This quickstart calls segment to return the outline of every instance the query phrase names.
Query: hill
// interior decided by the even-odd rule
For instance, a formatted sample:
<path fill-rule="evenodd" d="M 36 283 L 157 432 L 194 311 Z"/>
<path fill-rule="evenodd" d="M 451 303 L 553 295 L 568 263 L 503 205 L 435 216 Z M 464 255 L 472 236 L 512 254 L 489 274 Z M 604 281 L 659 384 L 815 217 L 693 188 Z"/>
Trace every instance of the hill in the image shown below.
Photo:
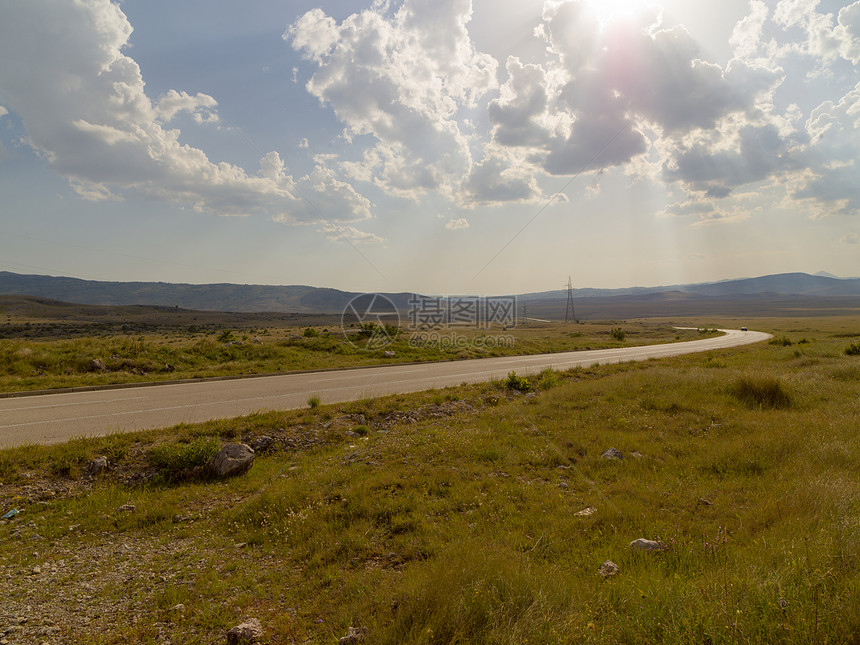
<path fill-rule="evenodd" d="M 0 271 L 0 295 L 24 295 L 83 304 L 109 306 L 150 305 L 225 312 L 283 312 L 306 313 L 340 313 L 351 299 L 360 294 L 327 288 L 319 288 L 302 285 L 281 286 L 261 285 L 246 285 L 222 283 L 197 285 L 156 282 L 114 282 L 83 280 L 74 278 L 18 274 Z M 401 309 L 408 308 L 409 293 L 386 293 L 385 295 Z"/>
<path fill-rule="evenodd" d="M 730 315 L 752 316 L 775 315 L 856 315 L 860 312 L 860 279 L 845 279 L 801 273 L 787 273 L 753 278 L 699 284 L 617 289 L 574 289 L 576 316 L 581 319 L 612 319 L 666 316 Z M 277 286 L 268 285 L 210 284 L 199 285 L 156 282 L 111 282 L 0 272 L 0 295 L 21 295 L 84 305 L 125 307 L 140 306 L 215 312 L 290 312 L 294 314 L 339 314 L 358 293 L 303 285 Z M 567 297 L 565 289 L 517 295 L 521 315 L 525 305 L 531 318 L 564 319 Z M 384 293 L 402 312 L 409 308 L 410 292 Z M 139 315 L 151 315 L 156 312 L 135 312 Z"/>

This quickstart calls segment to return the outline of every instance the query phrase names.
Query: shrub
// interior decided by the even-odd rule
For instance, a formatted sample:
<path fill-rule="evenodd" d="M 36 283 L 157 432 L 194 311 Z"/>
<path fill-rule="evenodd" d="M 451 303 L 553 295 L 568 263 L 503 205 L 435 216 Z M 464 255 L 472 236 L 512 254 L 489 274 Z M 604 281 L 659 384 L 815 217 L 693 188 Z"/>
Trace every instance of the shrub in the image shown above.
<path fill-rule="evenodd" d="M 560 382 L 558 374 L 550 368 L 548 368 L 541 371 L 538 377 L 537 387 L 543 390 L 547 390 L 557 386 Z"/>
<path fill-rule="evenodd" d="M 504 383 L 506 388 L 523 392 L 527 392 L 532 388 L 527 377 L 521 377 L 516 374 L 515 371 L 511 371 L 508 375 Z"/>
<path fill-rule="evenodd" d="M 613 328 L 610 332 L 610 337 L 614 340 L 620 342 L 624 342 L 626 337 L 625 331 L 619 327 Z"/>
<path fill-rule="evenodd" d="M 860 355 L 860 341 L 858 341 L 848 345 L 843 352 L 847 355 Z"/>
<path fill-rule="evenodd" d="M 792 342 L 787 336 L 784 335 L 772 338 L 769 342 L 770 345 L 783 346 L 791 346 Z"/>
<path fill-rule="evenodd" d="M 321 403 L 321 398 L 317 395 L 310 395 L 307 400 L 308 406 L 312 409 L 316 409 Z"/>
<path fill-rule="evenodd" d="M 791 404 L 791 398 L 779 379 L 771 377 L 753 377 L 745 376 L 737 380 L 730 390 L 731 394 L 740 401 L 749 407 L 766 409 L 779 408 L 788 408 Z"/>
<path fill-rule="evenodd" d="M 314 338 L 319 336 L 319 331 L 313 328 L 309 327 L 304 330 L 303 335 L 304 337 L 309 338 Z"/>
<path fill-rule="evenodd" d="M 235 335 L 232 330 L 226 329 L 221 332 L 216 338 L 218 342 L 225 343 L 231 342 L 238 339 Z"/>
<path fill-rule="evenodd" d="M 220 443 L 216 437 L 199 437 L 188 443 L 168 443 L 155 446 L 148 451 L 147 458 L 150 465 L 156 468 L 164 475 L 169 478 L 177 478 L 182 476 L 185 470 L 204 466 L 219 451 Z"/>

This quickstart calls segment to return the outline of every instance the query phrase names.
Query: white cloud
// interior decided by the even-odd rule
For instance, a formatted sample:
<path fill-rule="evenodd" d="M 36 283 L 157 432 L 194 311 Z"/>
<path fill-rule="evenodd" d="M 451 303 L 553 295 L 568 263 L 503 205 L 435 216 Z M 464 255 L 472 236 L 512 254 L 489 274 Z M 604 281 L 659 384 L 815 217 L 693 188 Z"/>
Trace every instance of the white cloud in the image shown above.
<path fill-rule="evenodd" d="M 183 91 L 170 90 L 164 95 L 159 98 L 156 107 L 157 117 L 164 122 L 169 122 L 180 112 L 188 112 L 197 123 L 216 123 L 220 120 L 215 110 L 217 103 L 213 97 L 202 93 L 192 96 Z"/>
<path fill-rule="evenodd" d="M 860 234 L 854 233 L 848 233 L 839 240 L 843 243 L 853 245 L 860 244 Z"/>
<path fill-rule="evenodd" d="M 240 167 L 227 163 L 212 163 L 202 150 L 180 143 L 180 131 L 163 127 L 183 111 L 198 123 L 217 123 L 216 100 L 207 94 L 170 90 L 153 103 L 147 95 L 138 63 L 124 53 L 133 28 L 119 7 L 108 0 L 30 0 L 8 7 L 0 24 L 0 83 L 9 109 L 20 117 L 27 132 L 27 142 L 39 152 L 53 170 L 68 178 L 73 189 L 85 199 L 117 199 L 129 191 L 167 202 L 192 205 L 196 210 L 228 215 L 271 213 L 288 222 L 320 218 L 295 191 L 304 190 L 320 204 L 320 209 L 339 219 L 361 219 L 368 216 L 368 201 L 321 171 L 295 181 L 282 166 L 274 173 L 248 174 Z"/>
<path fill-rule="evenodd" d="M 739 58 L 750 58 L 760 50 L 762 43 L 763 28 L 769 13 L 768 8 L 762 0 L 750 0 L 750 14 L 738 22 L 729 40 L 734 49 L 735 56 Z"/>
<path fill-rule="evenodd" d="M 317 67 L 306 90 L 330 106 L 347 128 L 346 136 L 373 135 L 376 143 L 365 150 L 362 159 L 348 168 L 352 178 L 372 177 L 376 184 L 391 194 L 414 199 L 433 190 L 452 197 L 460 180 L 470 170 L 471 158 L 468 140 L 455 116 L 461 108 L 474 107 L 478 99 L 496 86 L 496 60 L 475 50 L 466 28 L 471 16 L 470 0 L 406 0 L 392 16 L 387 16 L 385 3 L 350 16 L 340 24 L 317 8 L 306 13 L 284 33 L 284 38 Z"/>
<path fill-rule="evenodd" d="M 811 144 L 804 152 L 803 160 L 806 171 L 794 185 L 794 196 L 800 199 L 813 199 L 821 205 L 820 215 L 835 213 L 860 214 L 860 182 L 856 181 L 860 173 L 858 159 L 860 147 L 860 83 L 859 83 L 835 104 L 827 100 L 812 111 L 805 125 Z"/>
<path fill-rule="evenodd" d="M 329 240 L 360 244 L 366 243 L 381 244 L 385 239 L 374 234 L 362 231 L 352 226 L 342 226 L 326 223 L 318 231 L 324 233 Z"/>
<path fill-rule="evenodd" d="M 821 13 L 817 11 L 821 0 L 780 0 L 774 12 L 774 22 L 785 30 L 795 27 L 805 30 L 806 41 L 788 46 L 787 51 L 796 51 L 820 58 L 826 63 L 841 57 L 856 64 L 860 61 L 860 1 L 841 8 L 836 18 L 832 13 Z"/>
<path fill-rule="evenodd" d="M 464 218 L 459 218 L 455 219 L 451 219 L 445 224 L 445 228 L 449 230 L 460 230 L 465 229 L 470 227 L 469 221 Z"/>
<path fill-rule="evenodd" d="M 9 113 L 7 109 L 4 106 L 0 105 L 0 118 L 1 118 Z"/>

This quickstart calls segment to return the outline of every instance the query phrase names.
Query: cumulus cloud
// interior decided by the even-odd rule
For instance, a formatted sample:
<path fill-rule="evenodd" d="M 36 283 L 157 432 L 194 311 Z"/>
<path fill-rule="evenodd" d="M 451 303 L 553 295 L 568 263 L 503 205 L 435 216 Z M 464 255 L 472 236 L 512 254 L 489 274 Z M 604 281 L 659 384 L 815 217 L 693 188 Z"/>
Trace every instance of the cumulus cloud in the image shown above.
<path fill-rule="evenodd" d="M 534 202 L 544 197 L 539 188 L 533 169 L 501 151 L 491 151 L 483 161 L 473 166 L 471 172 L 463 185 L 461 200 L 463 205 L 469 207 L 515 202 Z"/>
<path fill-rule="evenodd" d="M 216 123 L 220 120 L 215 110 L 217 103 L 213 97 L 202 93 L 192 96 L 183 91 L 169 90 L 167 94 L 160 97 L 156 105 L 156 112 L 159 119 L 165 122 L 169 122 L 180 112 L 188 112 L 197 123 Z"/>
<path fill-rule="evenodd" d="M 0 118 L 1 118 L 9 113 L 7 109 L 1 105 L 0 106 Z"/>
<path fill-rule="evenodd" d="M 395 8 L 382 1 L 339 22 L 318 8 L 305 13 L 283 35 L 314 67 L 306 89 L 332 110 L 344 126 L 343 141 L 361 146 L 357 160 L 318 160 L 319 164 L 335 168 L 351 181 L 373 183 L 388 194 L 415 200 L 432 191 L 465 208 L 541 200 L 540 176 L 598 173 L 614 166 L 680 187 L 687 193 L 686 209 L 695 209 L 702 221 L 738 221 L 727 205 L 748 186 L 785 186 L 803 199 L 824 200 L 843 210 L 854 208 L 854 198 L 844 178 L 855 169 L 847 158 L 842 167 L 823 167 L 824 150 L 809 147 L 836 117 L 825 104 L 804 129 L 798 106 L 777 109 L 773 96 L 787 76 L 773 56 L 779 47 L 763 40 L 777 28 L 806 30 L 805 52 L 824 57 L 838 55 L 851 59 L 860 16 L 860 1 L 842 9 L 837 17 L 817 12 L 818 0 L 781 0 L 772 12 L 762 0 L 751 0 L 749 12 L 736 26 L 730 40 L 737 56 L 724 66 L 706 60 L 691 34 L 684 27 L 663 28 L 660 8 L 645 7 L 624 17 L 604 22 L 581 0 L 546 1 L 535 35 L 547 45 L 544 59 L 526 62 L 512 55 L 505 62 L 503 83 L 496 83 L 496 61 L 475 49 L 467 28 L 472 14 L 470 0 L 406 0 Z M 471 121 L 481 98 L 485 98 L 488 132 Z M 857 150 L 853 142 L 846 144 L 846 158 Z M 847 126 L 848 106 L 837 117 Z"/>
<path fill-rule="evenodd" d="M 847 214 L 860 213 L 860 182 L 856 181 L 860 173 L 857 154 L 860 149 L 860 82 L 837 103 L 826 101 L 812 111 L 805 125 L 812 145 L 803 154 L 804 171 L 794 186 L 794 196 L 800 199 L 811 199 L 822 206 L 821 215 L 837 212 Z"/>
<path fill-rule="evenodd" d="M 414 199 L 433 190 L 453 197 L 456 186 L 472 165 L 469 143 L 456 114 L 462 108 L 474 107 L 478 99 L 496 86 L 496 60 L 475 50 L 466 27 L 471 18 L 471 0 L 406 0 L 393 15 L 387 15 L 387 7 L 377 3 L 367 10 L 351 15 L 340 24 L 318 8 L 305 13 L 284 34 L 284 38 L 317 67 L 306 89 L 334 111 L 347 128 L 347 136 L 372 135 L 376 143 L 364 151 L 361 161 L 346 167 L 354 178 L 370 178 L 388 193 Z"/>
<path fill-rule="evenodd" d="M 538 35 L 546 39 L 550 56 L 543 65 L 522 63 L 516 58 L 507 59 L 508 78 L 487 109 L 495 145 L 524 148 L 531 164 L 552 175 L 570 175 L 624 165 L 642 165 L 637 159 L 651 152 L 658 141 L 663 153 L 686 152 L 685 137 L 700 141 L 702 132 L 719 133 L 727 121 L 740 122 L 762 121 L 767 112 L 762 109 L 785 76 L 781 69 L 739 59 L 732 60 L 725 68 L 702 59 L 696 42 L 684 27 L 661 29 L 661 13 L 648 7 L 624 19 L 604 23 L 589 11 L 587 2 L 547 2 Z M 768 12 L 762 3 L 754 3 L 750 20 L 736 30 L 737 47 L 751 49 L 749 42 L 756 37 Z M 690 160 L 668 158 L 667 167 L 690 165 Z M 702 147 L 693 153 L 706 158 L 713 150 Z M 682 180 L 683 168 L 677 177 L 664 176 L 670 181 Z"/>
<path fill-rule="evenodd" d="M 84 199 L 120 199 L 126 190 L 171 203 L 192 205 L 196 210 L 226 215 L 243 215 L 265 212 L 285 221 L 320 220 L 320 216 L 298 192 L 305 194 L 322 209 L 346 221 L 368 217 L 368 201 L 321 169 L 298 181 L 289 175 L 275 152 L 267 155 L 260 173 L 252 175 L 236 165 L 212 162 L 202 150 L 180 143 L 180 130 L 164 127 L 183 112 L 199 124 L 218 123 L 217 101 L 208 94 L 171 90 L 153 102 L 147 95 L 138 63 L 124 53 L 133 29 L 120 7 L 108 0 L 27 0 L 6 11 L 0 25 L 0 82 L 8 108 L 20 117 L 27 132 L 27 142 L 40 153 L 50 167 L 68 179 L 73 189 Z"/>
<path fill-rule="evenodd" d="M 734 48 L 735 56 L 739 58 L 750 58 L 761 50 L 764 26 L 769 14 L 768 8 L 762 0 L 750 0 L 750 14 L 739 21 L 734 29 L 729 41 Z"/>
<path fill-rule="evenodd" d="M 456 219 L 451 219 L 445 224 L 445 228 L 449 230 L 459 230 L 469 228 L 470 224 L 465 218 L 458 218 Z"/>
<path fill-rule="evenodd" d="M 802 28 L 806 35 L 806 41 L 791 45 L 787 49 L 821 58 L 826 62 L 841 57 L 856 64 L 860 61 L 860 1 L 841 8 L 836 17 L 831 13 L 822 13 L 817 10 L 821 0 L 780 0 L 774 12 L 774 22 L 785 30 L 794 27 Z"/>

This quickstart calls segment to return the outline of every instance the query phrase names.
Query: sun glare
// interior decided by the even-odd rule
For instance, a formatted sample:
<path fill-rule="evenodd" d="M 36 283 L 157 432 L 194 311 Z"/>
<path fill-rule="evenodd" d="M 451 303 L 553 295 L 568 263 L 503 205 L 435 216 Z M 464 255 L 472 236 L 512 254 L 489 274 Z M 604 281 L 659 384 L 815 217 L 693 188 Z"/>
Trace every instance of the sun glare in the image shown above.
<path fill-rule="evenodd" d="M 653 3 L 653 0 L 588 0 L 593 12 L 604 21 L 608 21 L 620 17 L 634 13 Z"/>

